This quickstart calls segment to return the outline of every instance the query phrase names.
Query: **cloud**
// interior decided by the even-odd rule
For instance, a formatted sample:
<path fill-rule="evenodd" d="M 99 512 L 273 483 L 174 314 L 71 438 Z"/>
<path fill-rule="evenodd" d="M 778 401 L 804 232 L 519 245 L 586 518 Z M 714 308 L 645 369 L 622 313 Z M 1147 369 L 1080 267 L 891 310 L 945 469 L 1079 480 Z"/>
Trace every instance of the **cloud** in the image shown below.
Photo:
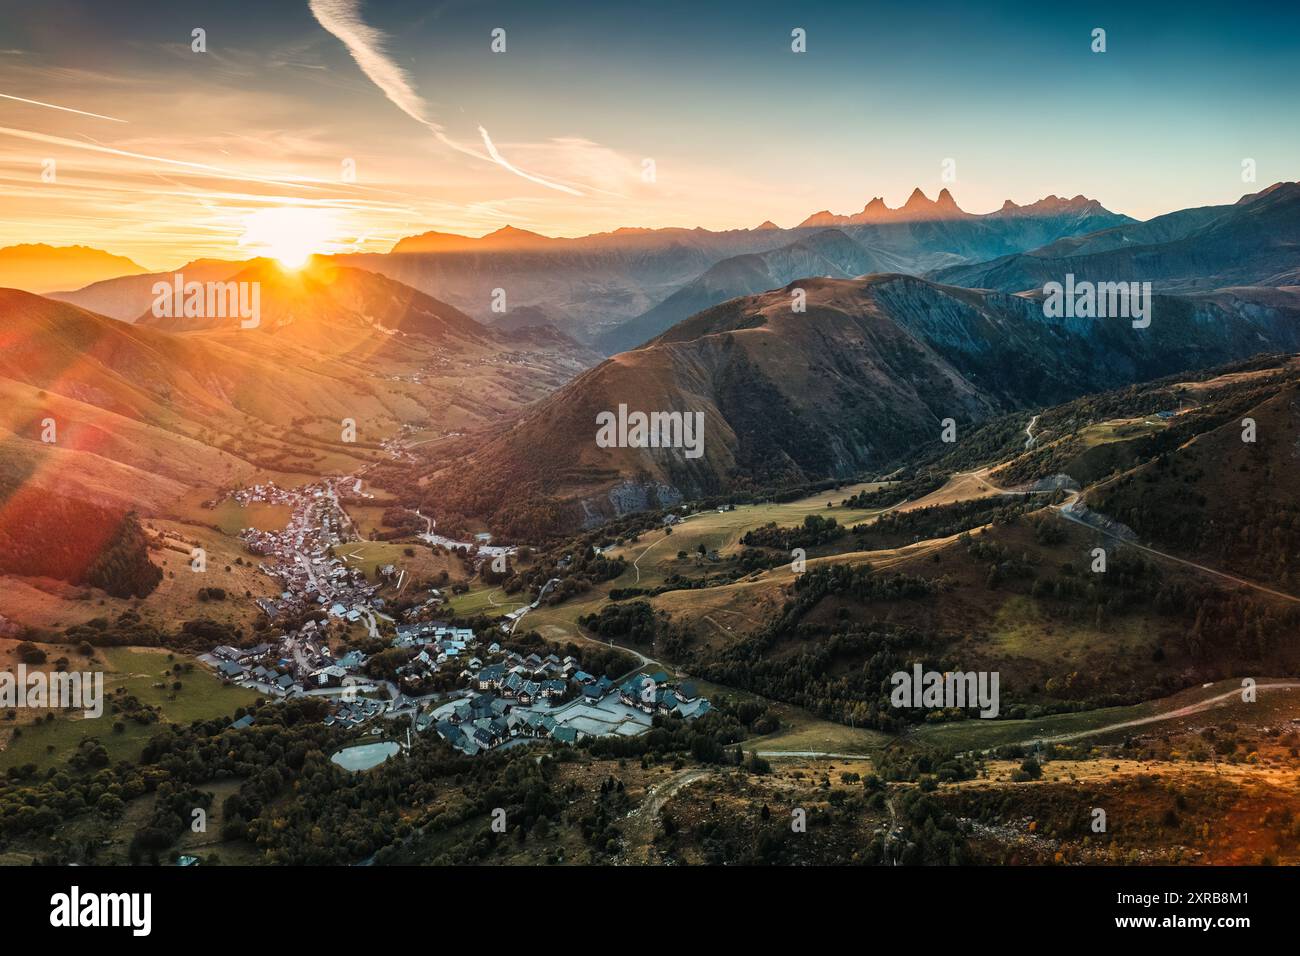
<path fill-rule="evenodd" d="M 549 180 L 516 167 L 504 158 L 495 147 L 487 131 L 480 125 L 479 130 L 487 151 L 486 155 L 449 137 L 441 125 L 429 117 L 426 105 L 411 83 L 406 73 L 385 52 L 386 35 L 364 23 L 360 16 L 359 0 L 309 0 L 309 9 L 324 29 L 342 42 L 362 71 L 398 109 L 433 132 L 439 141 L 459 152 L 500 166 L 515 175 L 548 188 L 574 195 L 583 195 L 580 191 L 566 185 Z"/>
<path fill-rule="evenodd" d="M 208 164 L 179 160 L 109 147 L 36 132 L 0 126 L 0 135 L 120 157 L 143 160 L 196 171 L 218 178 L 238 180 L 285 187 L 314 190 L 321 187 L 310 184 L 322 182 L 314 179 L 303 179 L 299 181 L 288 181 L 239 172 Z"/>

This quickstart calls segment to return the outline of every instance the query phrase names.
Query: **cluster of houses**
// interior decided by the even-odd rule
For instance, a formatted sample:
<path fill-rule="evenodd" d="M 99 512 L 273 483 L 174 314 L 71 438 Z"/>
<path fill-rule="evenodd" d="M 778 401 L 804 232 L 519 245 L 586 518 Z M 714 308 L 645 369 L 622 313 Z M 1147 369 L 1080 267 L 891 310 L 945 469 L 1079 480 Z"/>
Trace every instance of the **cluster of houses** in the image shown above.
<path fill-rule="evenodd" d="M 390 707 L 389 703 L 372 698 L 358 697 L 351 700 L 340 701 L 332 713 L 324 719 L 325 726 L 356 727 L 384 714 Z"/>
<path fill-rule="evenodd" d="M 356 622 L 371 610 L 384 607 L 384 600 L 376 596 L 378 586 L 369 583 L 360 568 L 350 568 L 340 559 L 329 554 L 331 547 L 356 537 L 338 501 L 338 486 L 360 481 L 352 477 L 324 481 L 287 491 L 269 482 L 234 492 L 231 497 L 242 503 L 261 502 L 291 505 L 291 518 L 284 531 L 268 532 L 253 528 L 242 529 L 240 536 L 250 553 L 272 559 L 261 566 L 261 570 L 278 581 L 283 589 L 278 599 L 260 597 L 256 603 L 271 618 L 321 607 L 334 617 Z"/>
<path fill-rule="evenodd" d="M 393 646 L 403 648 L 421 647 L 419 652 L 397 671 L 404 685 L 415 687 L 447 668 L 454 668 L 463 678 L 481 666 L 481 659 L 472 655 L 472 648 L 477 646 L 475 635 L 471 628 L 458 628 L 442 622 L 422 622 L 397 626 Z M 500 649 L 494 643 L 493 652 Z"/>
<path fill-rule="evenodd" d="M 651 715 L 658 713 L 694 719 L 710 711 L 709 702 L 699 696 L 693 683 L 671 684 L 666 674 L 636 675 L 618 686 L 605 675 L 597 677 L 582 670 L 576 658 L 506 652 L 501 660 L 464 672 L 474 693 L 463 699 L 443 705 L 420 718 L 418 729 L 432 725 L 440 737 L 471 756 L 521 738 L 547 738 L 572 745 L 587 734 L 567 722 L 570 715 L 582 717 L 581 711 L 571 712 L 570 704 L 598 704 L 617 693 L 619 703 Z M 487 648 L 489 656 L 500 652 L 496 643 Z"/>
<path fill-rule="evenodd" d="M 367 659 L 361 652 L 353 650 L 335 659 L 325 639 L 324 628 L 314 621 L 309 621 L 299 630 L 292 631 L 275 644 L 263 643 L 247 649 L 221 645 L 200 658 L 211 665 L 220 676 L 233 683 L 248 687 L 273 697 L 284 697 L 316 690 L 369 683 L 359 672 Z"/>
<path fill-rule="evenodd" d="M 517 738 L 549 738 L 565 744 L 575 744 L 583 735 L 575 728 L 563 726 L 551 714 L 522 709 L 506 699 L 490 694 L 476 694 L 447 707 L 441 708 L 433 724 L 439 736 L 461 751 L 472 756 Z"/>
<path fill-rule="evenodd" d="M 696 686 L 689 681 L 671 685 L 666 673 L 658 672 L 652 675 L 638 674 L 625 681 L 619 688 L 619 698 L 621 702 L 649 714 L 659 713 L 679 716 L 689 719 L 697 718 L 710 710 L 711 706 L 708 700 L 699 696 Z"/>

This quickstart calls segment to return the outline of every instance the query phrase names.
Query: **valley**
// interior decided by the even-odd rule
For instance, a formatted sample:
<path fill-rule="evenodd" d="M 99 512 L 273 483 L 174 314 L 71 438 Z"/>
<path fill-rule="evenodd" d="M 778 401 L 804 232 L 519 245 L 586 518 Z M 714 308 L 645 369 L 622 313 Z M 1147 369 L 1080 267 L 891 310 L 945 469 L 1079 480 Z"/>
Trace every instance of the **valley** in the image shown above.
<path fill-rule="evenodd" d="M 5 349 L 0 359 L 0 651 L 16 663 L 106 674 L 109 721 L 9 707 L 0 726 L 0 854 L 6 862 L 165 862 L 181 855 L 241 863 L 1251 863 L 1300 861 L 1290 793 L 1300 775 L 1300 592 L 1296 582 L 1300 331 L 1292 288 L 1223 267 L 1238 287 L 1168 284 L 1155 295 L 1153 324 L 1049 317 L 1020 260 L 1112 255 L 1118 234 L 1159 239 L 1170 257 L 1296 207 L 1285 183 L 1227 209 L 1141 225 L 1082 198 L 970 217 L 946 194 L 799 225 L 691 237 L 652 234 L 557 240 L 507 229 L 478 240 L 425 233 L 388 254 L 323 256 L 296 270 L 266 260 L 196 265 L 194 274 L 258 286 L 259 318 L 159 316 L 148 308 L 149 274 L 113 276 L 56 297 L 0 289 Z M 594 441 L 598 413 L 620 407 L 703 415 L 703 453 Z M 998 674 L 998 716 L 984 720 L 969 699 L 900 707 L 890 681 L 916 664 L 942 678 Z M 527 293 L 584 326 L 580 335 L 540 314 L 494 322 L 474 303 L 499 262 L 535 278 Z M 558 293 L 567 269 L 597 269 L 626 281 L 624 312 Z M 207 805 L 221 825 L 201 839 L 182 832 L 177 807 Z M 389 759 L 357 768 L 331 758 L 375 746 Z M 512 840 L 483 835 L 498 806 L 507 806 Z M 55 837 L 53 818 L 18 808 L 57 805 L 73 824 Z M 632 319 L 611 339 L 592 316 Z M 1113 829 L 1089 829 L 1093 808 L 1106 807 Z"/>

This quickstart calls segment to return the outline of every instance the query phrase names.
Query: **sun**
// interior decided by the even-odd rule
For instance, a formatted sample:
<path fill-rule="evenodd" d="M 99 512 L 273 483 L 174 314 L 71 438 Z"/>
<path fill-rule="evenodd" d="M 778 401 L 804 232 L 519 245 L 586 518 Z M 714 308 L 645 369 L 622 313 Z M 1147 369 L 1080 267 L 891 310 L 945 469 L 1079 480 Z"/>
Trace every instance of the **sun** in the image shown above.
<path fill-rule="evenodd" d="M 333 252 L 336 245 L 337 223 L 333 210 L 290 206 L 257 210 L 248 214 L 243 220 L 244 232 L 239 241 L 239 245 L 259 255 L 276 259 L 283 266 L 290 269 L 298 269 L 306 265 L 312 255 Z"/>

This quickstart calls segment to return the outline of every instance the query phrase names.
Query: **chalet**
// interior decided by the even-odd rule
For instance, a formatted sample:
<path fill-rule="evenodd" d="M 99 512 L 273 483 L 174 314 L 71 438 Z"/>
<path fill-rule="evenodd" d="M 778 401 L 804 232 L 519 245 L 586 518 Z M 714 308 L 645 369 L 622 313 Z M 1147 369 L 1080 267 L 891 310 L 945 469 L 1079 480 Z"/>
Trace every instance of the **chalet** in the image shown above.
<path fill-rule="evenodd" d="M 244 652 L 237 648 L 230 646 L 225 645 L 217 646 L 213 651 L 214 655 L 227 661 L 237 661 L 243 656 Z"/>
<path fill-rule="evenodd" d="M 635 675 L 620 685 L 620 701 L 628 706 L 635 707 L 647 712 L 654 712 L 656 705 L 654 689 L 656 682 L 644 675 Z"/>
<path fill-rule="evenodd" d="M 552 732 L 551 737 L 561 743 L 572 745 L 576 743 L 578 738 L 578 731 L 572 727 L 557 726 Z"/>
<path fill-rule="evenodd" d="M 563 697 L 567 689 L 566 683 L 562 680 L 555 679 L 551 679 L 542 682 L 539 690 L 540 696 L 549 701 L 554 701 Z"/>
<path fill-rule="evenodd" d="M 519 689 L 517 697 L 520 703 L 526 705 L 532 704 L 537 699 L 540 689 L 540 684 L 535 681 L 524 681 Z"/>
<path fill-rule="evenodd" d="M 500 687 L 505 673 L 504 664 L 492 664 L 480 669 L 477 676 L 477 685 L 479 690 L 494 690 Z"/>
<path fill-rule="evenodd" d="M 331 665 L 316 672 L 312 676 L 317 685 L 321 687 L 335 687 L 340 686 L 343 680 L 347 675 L 347 671 L 343 668 L 336 665 Z"/>
<path fill-rule="evenodd" d="M 276 672 L 260 664 L 251 669 L 250 675 L 253 680 L 260 682 L 269 683 L 274 681 L 278 676 Z"/>
<path fill-rule="evenodd" d="M 573 674 L 573 679 L 580 684 L 584 685 L 593 684 L 597 679 L 592 675 L 580 670 Z"/>
<path fill-rule="evenodd" d="M 523 678 L 516 672 L 511 672 L 502 683 L 500 689 L 503 696 L 512 698 L 517 696 L 520 689 L 524 683 Z"/>
<path fill-rule="evenodd" d="M 350 670 L 358 668 L 366 661 L 366 657 L 359 651 L 354 650 L 349 652 L 337 660 L 337 665 Z"/>
<path fill-rule="evenodd" d="M 237 730 L 241 730 L 251 726 L 254 722 L 252 715 L 245 715 L 229 725 L 228 729 Z"/>
<path fill-rule="evenodd" d="M 451 723 L 456 724 L 463 722 L 471 718 L 472 714 L 472 708 L 470 702 L 461 700 L 457 702 L 452 709 L 448 719 Z"/>
<path fill-rule="evenodd" d="M 218 672 L 224 677 L 230 680 L 235 680 L 243 676 L 244 670 L 240 664 L 227 660 L 221 662 L 217 668 Z"/>

